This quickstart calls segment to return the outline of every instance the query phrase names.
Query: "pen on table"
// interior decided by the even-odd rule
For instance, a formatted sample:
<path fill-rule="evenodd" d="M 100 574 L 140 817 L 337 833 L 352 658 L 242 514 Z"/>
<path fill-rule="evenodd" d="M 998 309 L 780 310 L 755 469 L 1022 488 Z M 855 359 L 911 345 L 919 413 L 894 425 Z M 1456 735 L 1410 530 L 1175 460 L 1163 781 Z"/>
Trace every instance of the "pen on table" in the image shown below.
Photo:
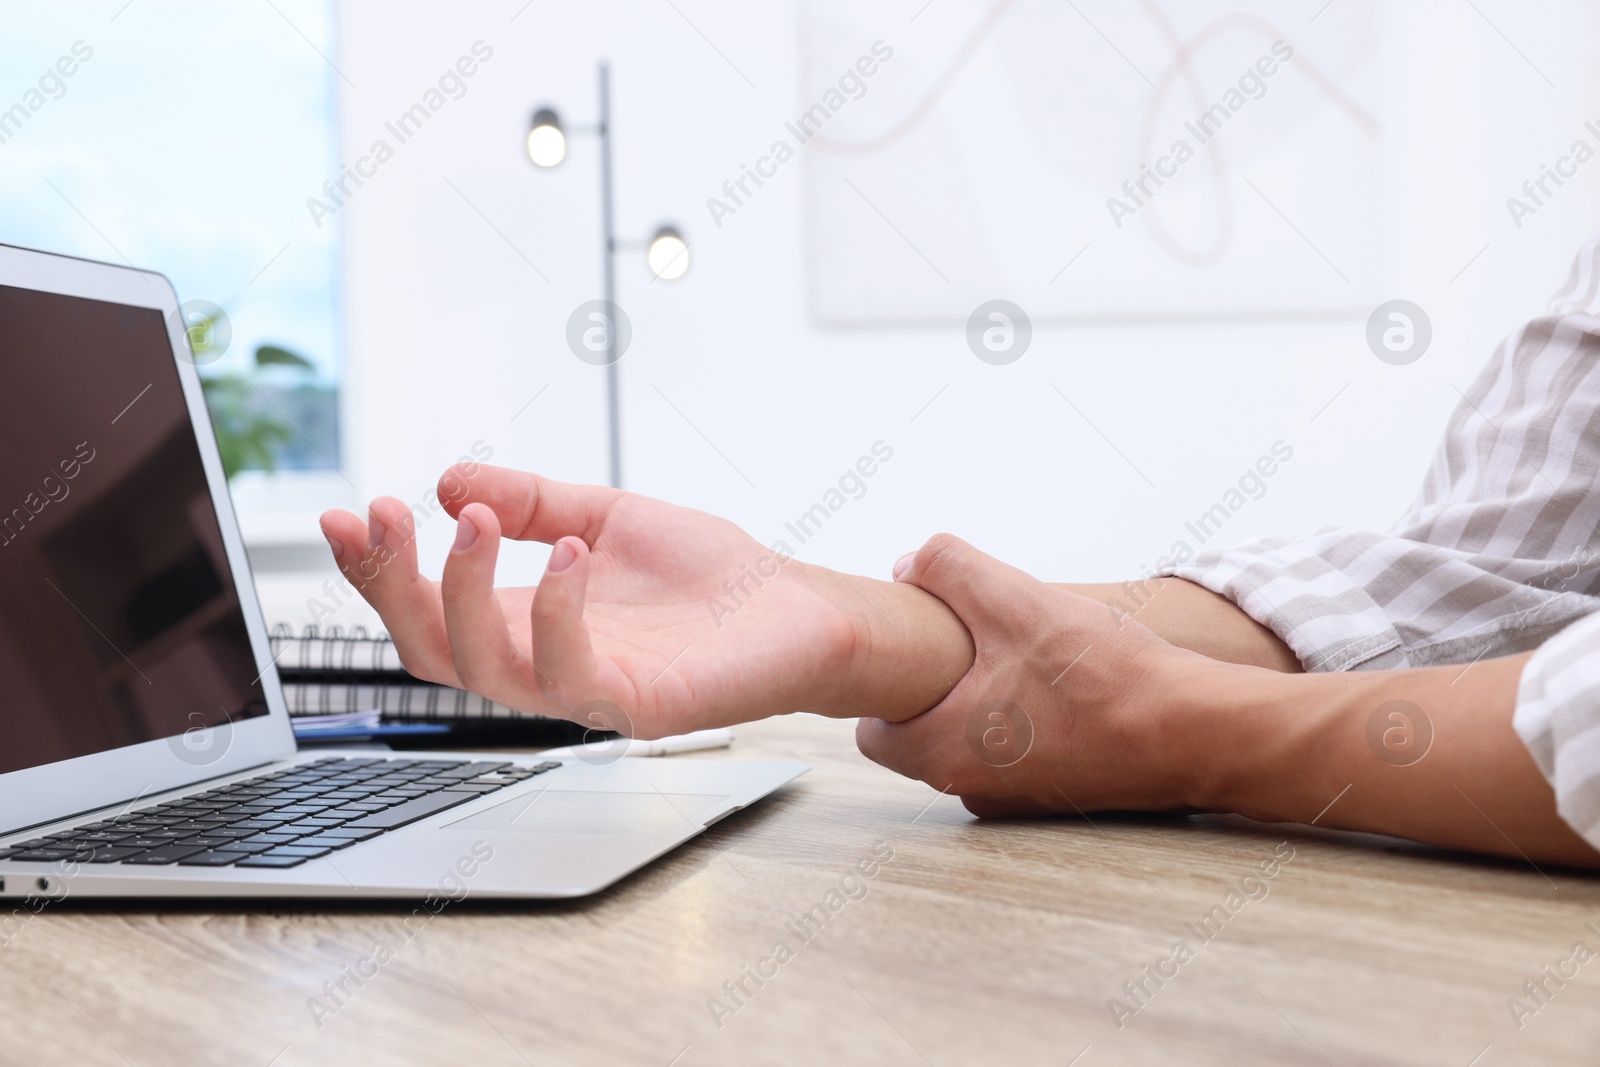
<path fill-rule="evenodd" d="M 587 750 L 602 752 L 607 756 L 648 757 L 707 750 L 730 746 L 734 739 L 733 730 L 726 728 L 715 728 L 650 740 L 618 738 L 549 751 L 544 755 L 565 755 Z"/>

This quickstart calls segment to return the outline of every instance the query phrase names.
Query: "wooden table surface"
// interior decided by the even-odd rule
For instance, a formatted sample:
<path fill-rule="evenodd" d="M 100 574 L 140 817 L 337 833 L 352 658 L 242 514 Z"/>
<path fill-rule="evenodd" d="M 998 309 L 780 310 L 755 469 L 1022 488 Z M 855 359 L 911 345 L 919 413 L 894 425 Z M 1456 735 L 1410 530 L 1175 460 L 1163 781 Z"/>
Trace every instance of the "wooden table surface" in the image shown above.
<path fill-rule="evenodd" d="M 798 757 L 815 769 L 781 794 L 735 816 L 596 899 L 556 905 L 465 901 L 447 907 L 406 942 L 397 933 L 403 905 L 50 905 L 0 949 L 0 1061 L 21 1064 L 608 1064 L 690 1067 L 705 1064 L 1333 1064 L 1430 1064 L 1448 1067 L 1600 1063 L 1600 960 L 1573 954 L 1575 942 L 1600 950 L 1600 880 L 1580 873 L 1482 861 L 1383 839 L 1213 817 L 977 822 L 953 799 L 879 769 L 855 753 L 851 724 L 798 716 L 740 727 L 736 749 L 711 758 Z M 383 943 L 388 959 L 336 1010 L 313 1015 L 312 998 Z M 820 933 L 795 934 L 796 917 L 820 904 L 828 920 Z M 874 853 L 890 857 L 870 878 L 846 877 Z M 1521 988 L 1538 979 L 1552 992 L 1541 1006 Z M 1122 983 L 1142 981 L 1149 994 L 1130 999 Z M 1263 880 L 1260 863 L 1291 856 Z M 1515 1019 L 1507 1001 L 1520 996 L 1529 1009 Z M 746 992 L 730 998 L 722 986 L 742 979 Z"/>

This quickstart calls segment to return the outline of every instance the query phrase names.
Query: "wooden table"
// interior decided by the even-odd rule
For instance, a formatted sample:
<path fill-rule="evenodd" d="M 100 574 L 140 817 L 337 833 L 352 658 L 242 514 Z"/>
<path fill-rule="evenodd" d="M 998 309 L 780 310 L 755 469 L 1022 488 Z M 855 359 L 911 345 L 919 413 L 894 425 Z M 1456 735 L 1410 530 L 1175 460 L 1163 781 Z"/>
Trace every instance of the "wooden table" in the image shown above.
<path fill-rule="evenodd" d="M 1600 1062 L 1600 958 L 1585 964 L 1518 1028 L 1507 1001 L 1583 943 L 1600 950 L 1600 878 L 1455 856 L 1383 839 L 1211 817 L 977 822 L 953 799 L 879 769 L 855 753 L 850 724 L 799 716 L 741 727 L 735 750 L 711 758 L 798 757 L 816 768 L 785 792 L 733 818 L 596 899 L 559 905 L 452 904 L 403 945 L 395 934 L 401 905 L 54 905 L 26 924 L 0 952 L 0 1061 L 21 1064 L 622 1064 L 1041 1064 L 1432 1064 L 1447 1067 Z M 308 1003 L 383 941 L 393 957 L 318 1026 Z M 802 941 L 794 918 L 820 904 L 827 925 Z M 867 877 L 845 878 L 875 851 L 892 857 Z M 1291 858 L 1262 880 L 1258 865 L 1276 853 Z M 1142 981 L 1149 995 L 1129 998 L 1122 983 Z M 1213 907 L 1209 938 L 1195 933 Z M 722 987 L 743 979 L 736 1001 Z"/>

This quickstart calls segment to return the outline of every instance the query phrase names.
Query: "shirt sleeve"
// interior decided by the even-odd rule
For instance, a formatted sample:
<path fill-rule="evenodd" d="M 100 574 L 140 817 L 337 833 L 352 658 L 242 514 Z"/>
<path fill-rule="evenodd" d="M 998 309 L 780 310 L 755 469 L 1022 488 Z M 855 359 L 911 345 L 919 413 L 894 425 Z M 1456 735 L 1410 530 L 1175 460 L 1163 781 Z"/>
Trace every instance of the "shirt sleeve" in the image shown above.
<path fill-rule="evenodd" d="M 1524 668 L 1519 687 L 1518 702 L 1513 724 L 1556 794 L 1559 815 L 1594 847 L 1600 850 L 1600 613 L 1579 621 L 1540 647 Z"/>
<path fill-rule="evenodd" d="M 1580 251 L 1567 282 L 1546 312 L 1505 339 L 1456 407 L 1415 503 L 1388 532 L 1332 527 L 1292 539 L 1272 538 L 1220 550 L 1201 550 L 1192 559 L 1171 562 L 1157 573 L 1186 578 L 1229 598 L 1288 644 L 1308 671 L 1379 669 L 1465 662 L 1536 648 L 1579 618 L 1600 609 L 1600 256 L 1600 238 Z"/>

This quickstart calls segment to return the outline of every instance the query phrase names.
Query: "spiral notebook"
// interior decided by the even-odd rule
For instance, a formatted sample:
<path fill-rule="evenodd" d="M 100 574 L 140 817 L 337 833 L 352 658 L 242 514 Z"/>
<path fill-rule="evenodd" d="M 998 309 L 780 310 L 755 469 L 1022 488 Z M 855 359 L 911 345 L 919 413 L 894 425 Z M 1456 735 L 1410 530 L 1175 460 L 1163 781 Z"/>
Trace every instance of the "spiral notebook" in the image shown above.
<path fill-rule="evenodd" d="M 565 740 L 583 729 L 565 720 L 517 711 L 471 692 L 414 678 L 404 670 L 390 637 L 384 633 L 371 633 L 362 625 L 349 628 L 308 626 L 297 633 L 288 624 L 278 624 L 270 631 L 270 642 L 291 717 L 346 715 L 376 709 L 385 722 L 445 723 L 462 743 L 492 744 L 540 743 L 550 740 Z"/>

